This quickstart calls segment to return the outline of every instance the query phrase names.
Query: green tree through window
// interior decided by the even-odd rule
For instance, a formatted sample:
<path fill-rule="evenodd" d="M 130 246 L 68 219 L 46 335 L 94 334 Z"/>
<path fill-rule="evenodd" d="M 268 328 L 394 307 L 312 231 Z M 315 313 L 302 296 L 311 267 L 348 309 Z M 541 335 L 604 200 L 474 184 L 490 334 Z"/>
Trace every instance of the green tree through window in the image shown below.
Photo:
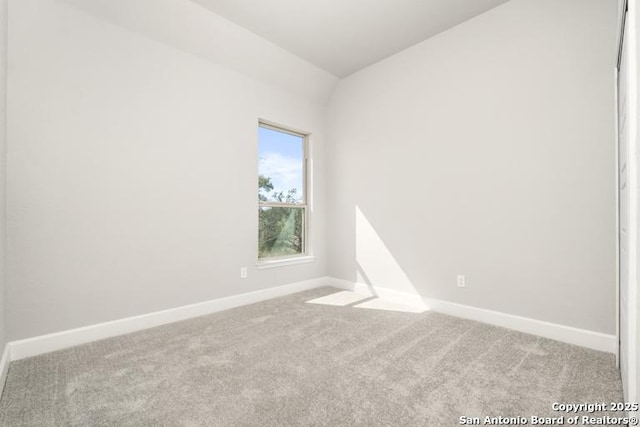
<path fill-rule="evenodd" d="M 305 169 L 306 136 L 301 134 L 268 125 L 260 124 L 259 131 L 259 172 L 258 181 L 259 227 L 258 252 L 259 259 L 298 256 L 306 253 L 305 232 L 306 212 Z"/>

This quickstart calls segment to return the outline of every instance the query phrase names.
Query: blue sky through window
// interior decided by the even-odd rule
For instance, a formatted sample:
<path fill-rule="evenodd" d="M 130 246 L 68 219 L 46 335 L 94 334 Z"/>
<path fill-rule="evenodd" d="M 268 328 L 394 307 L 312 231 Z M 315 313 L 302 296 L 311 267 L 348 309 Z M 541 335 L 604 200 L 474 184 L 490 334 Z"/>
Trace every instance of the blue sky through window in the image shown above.
<path fill-rule="evenodd" d="M 270 200 L 275 200 L 272 196 L 273 192 L 282 192 L 286 195 L 290 189 L 296 189 L 296 200 L 300 202 L 303 198 L 303 180 L 304 140 L 302 137 L 262 127 L 258 127 L 258 138 L 259 174 L 270 178 L 274 186 L 274 190 L 268 194 L 262 193 Z"/>

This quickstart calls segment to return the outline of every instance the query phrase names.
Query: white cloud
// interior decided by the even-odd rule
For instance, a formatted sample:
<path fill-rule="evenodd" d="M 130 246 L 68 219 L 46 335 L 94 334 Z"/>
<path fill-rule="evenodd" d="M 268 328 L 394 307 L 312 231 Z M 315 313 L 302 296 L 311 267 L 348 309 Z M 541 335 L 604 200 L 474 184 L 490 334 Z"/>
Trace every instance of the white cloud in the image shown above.
<path fill-rule="evenodd" d="M 259 159 L 259 173 L 270 178 L 274 187 L 274 191 L 282 191 L 286 193 L 290 188 L 298 188 L 298 196 L 301 196 L 302 188 L 302 165 L 299 159 L 284 156 L 278 153 L 269 152 Z"/>

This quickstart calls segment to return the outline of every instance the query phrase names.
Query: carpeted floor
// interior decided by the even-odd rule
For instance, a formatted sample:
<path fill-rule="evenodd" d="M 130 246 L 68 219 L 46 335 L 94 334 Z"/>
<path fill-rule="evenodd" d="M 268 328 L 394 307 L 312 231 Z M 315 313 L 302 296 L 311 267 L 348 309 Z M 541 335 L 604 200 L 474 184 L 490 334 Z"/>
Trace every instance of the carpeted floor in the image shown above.
<path fill-rule="evenodd" d="M 0 426 L 457 426 L 461 416 L 568 416 L 551 410 L 552 402 L 622 402 L 621 381 L 612 355 L 435 313 L 410 313 L 308 303 L 312 299 L 339 292 L 331 288 L 321 288 L 236 309 L 13 362 L 0 403 Z"/>

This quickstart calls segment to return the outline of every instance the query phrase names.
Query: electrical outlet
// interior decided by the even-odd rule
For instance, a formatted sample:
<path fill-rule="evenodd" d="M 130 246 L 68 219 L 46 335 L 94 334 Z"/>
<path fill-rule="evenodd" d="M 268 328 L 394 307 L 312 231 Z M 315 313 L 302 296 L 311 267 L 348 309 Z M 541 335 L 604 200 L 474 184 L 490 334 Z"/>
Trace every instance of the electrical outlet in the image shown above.
<path fill-rule="evenodd" d="M 247 278 L 247 268 L 245 267 L 241 267 L 240 270 L 240 278 L 245 279 L 243 278 Z"/>
<path fill-rule="evenodd" d="M 457 286 L 460 287 L 466 287 L 465 276 L 463 275 L 457 275 Z"/>

